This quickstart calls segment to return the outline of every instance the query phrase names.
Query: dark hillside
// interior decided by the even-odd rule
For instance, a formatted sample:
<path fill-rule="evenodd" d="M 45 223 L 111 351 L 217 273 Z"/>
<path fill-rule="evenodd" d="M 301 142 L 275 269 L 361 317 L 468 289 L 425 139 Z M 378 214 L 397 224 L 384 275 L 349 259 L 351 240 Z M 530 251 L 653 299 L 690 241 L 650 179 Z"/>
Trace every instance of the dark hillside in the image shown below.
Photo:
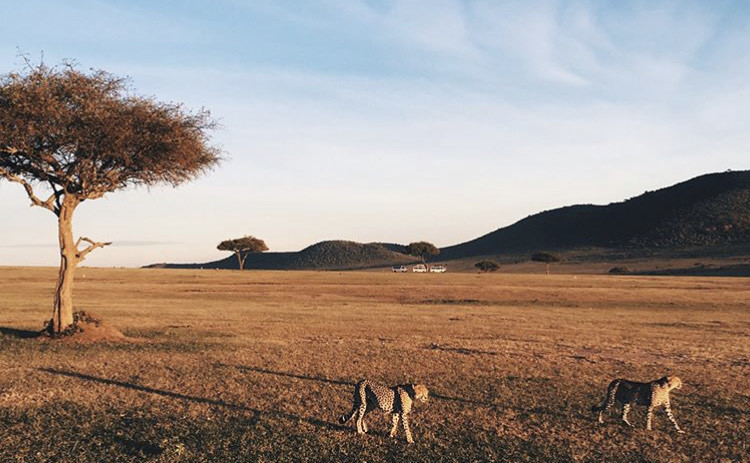
<path fill-rule="evenodd" d="M 394 251 L 384 245 L 377 243 L 364 244 L 348 241 L 324 241 L 311 246 L 300 251 L 291 262 L 290 268 L 297 269 L 346 269 L 388 266 L 397 263 L 413 262 L 414 258 Z"/>
<path fill-rule="evenodd" d="M 258 269 L 279 270 L 288 269 L 297 252 L 265 252 L 263 253 L 255 253 L 248 256 L 245 265 L 245 269 Z M 194 268 L 217 269 L 238 269 L 238 264 L 237 259 L 233 254 L 229 254 L 226 258 L 212 262 L 179 264 L 173 263 L 162 263 L 149 265 L 145 268 Z"/>
<path fill-rule="evenodd" d="M 644 194 L 626 201 L 605 206 L 581 205 L 565 207 L 533 215 L 514 224 L 468 242 L 442 249 L 441 258 L 447 259 L 541 249 L 561 249 L 592 246 L 609 248 L 626 247 L 655 248 L 714 245 L 750 242 L 750 171 L 740 171 L 704 175 L 676 185 Z"/>

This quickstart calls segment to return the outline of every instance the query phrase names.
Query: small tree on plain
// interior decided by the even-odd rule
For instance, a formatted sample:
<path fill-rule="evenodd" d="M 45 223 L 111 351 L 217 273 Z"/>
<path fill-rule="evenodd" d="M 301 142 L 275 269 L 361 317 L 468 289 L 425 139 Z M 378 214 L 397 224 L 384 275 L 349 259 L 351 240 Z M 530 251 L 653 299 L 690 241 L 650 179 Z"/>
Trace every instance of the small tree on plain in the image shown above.
<path fill-rule="evenodd" d="M 72 224 L 74 211 L 81 203 L 130 186 L 168 184 L 175 186 L 192 179 L 219 163 L 221 151 L 208 145 L 207 131 L 216 126 L 207 111 L 189 113 L 180 106 L 130 94 L 125 80 L 100 70 L 83 73 L 67 62 L 57 67 L 31 64 L 27 59 L 25 70 L 0 76 L 0 178 L 22 185 L 33 205 L 49 210 L 57 217 L 61 261 L 54 295 L 53 314 L 47 330 L 52 334 L 62 334 L 74 323 L 72 295 L 73 281 L 77 265 L 93 250 L 111 244 L 82 237 L 74 239 Z"/>
<path fill-rule="evenodd" d="M 223 241 L 217 246 L 217 249 L 223 251 L 229 251 L 234 252 L 238 260 L 238 266 L 239 270 L 243 270 L 245 261 L 248 255 L 251 253 L 263 252 L 269 249 L 263 240 L 250 236 L 244 236 L 243 238 L 231 239 Z"/>
<path fill-rule="evenodd" d="M 413 242 L 406 246 L 405 250 L 407 254 L 420 258 L 421 262 L 426 266 L 426 258 L 438 255 L 441 251 L 431 243 L 424 241 L 418 242 Z"/>
<path fill-rule="evenodd" d="M 547 252 L 539 252 L 532 255 L 531 260 L 537 262 L 541 262 L 545 264 L 545 271 L 548 276 L 549 274 L 549 268 L 551 263 L 560 262 L 561 258 L 558 255 Z"/>
<path fill-rule="evenodd" d="M 493 272 L 498 270 L 500 266 L 496 262 L 487 260 L 486 260 L 475 263 L 475 267 L 476 267 L 482 272 Z"/>

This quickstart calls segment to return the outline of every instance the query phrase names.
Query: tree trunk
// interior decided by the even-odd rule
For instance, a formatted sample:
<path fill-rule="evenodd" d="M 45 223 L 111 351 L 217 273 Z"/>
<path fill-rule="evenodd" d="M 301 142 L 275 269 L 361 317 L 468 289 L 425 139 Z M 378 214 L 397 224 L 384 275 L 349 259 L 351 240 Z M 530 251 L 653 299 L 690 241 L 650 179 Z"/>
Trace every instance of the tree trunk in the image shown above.
<path fill-rule="evenodd" d="M 242 257 L 241 252 L 242 251 L 235 251 L 238 261 L 238 267 L 240 271 L 243 270 L 243 269 L 245 258 Z"/>
<path fill-rule="evenodd" d="M 549 275 L 549 269 L 550 265 L 549 263 L 545 263 L 546 269 L 546 275 Z"/>
<path fill-rule="evenodd" d="M 73 281 L 78 260 L 76 245 L 73 239 L 72 219 L 75 208 L 79 203 L 76 199 L 65 195 L 58 217 L 59 235 L 59 242 L 61 259 L 54 301 L 52 323 L 52 332 L 58 334 L 73 324 L 73 308 L 72 297 Z"/>

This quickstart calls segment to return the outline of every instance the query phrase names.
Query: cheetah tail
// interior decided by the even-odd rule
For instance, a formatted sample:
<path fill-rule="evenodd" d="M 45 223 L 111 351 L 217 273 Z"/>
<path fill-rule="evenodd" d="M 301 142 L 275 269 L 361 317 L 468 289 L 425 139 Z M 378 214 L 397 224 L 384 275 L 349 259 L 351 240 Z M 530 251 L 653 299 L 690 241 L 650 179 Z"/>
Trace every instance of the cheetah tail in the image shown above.
<path fill-rule="evenodd" d="M 343 424 L 349 421 L 354 415 L 357 409 L 355 406 L 349 413 L 341 415 L 339 418 L 339 423 Z"/>

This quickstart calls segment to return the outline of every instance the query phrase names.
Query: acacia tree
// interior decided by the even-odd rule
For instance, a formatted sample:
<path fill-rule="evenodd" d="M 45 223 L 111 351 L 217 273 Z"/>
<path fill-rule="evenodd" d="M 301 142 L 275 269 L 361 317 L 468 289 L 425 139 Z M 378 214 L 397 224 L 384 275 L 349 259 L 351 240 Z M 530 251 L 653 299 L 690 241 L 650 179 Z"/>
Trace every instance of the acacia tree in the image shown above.
<path fill-rule="evenodd" d="M 406 246 L 405 251 L 408 254 L 419 258 L 426 267 L 426 259 L 429 257 L 435 256 L 439 254 L 440 250 L 431 243 L 424 241 L 418 242 L 413 242 Z"/>
<path fill-rule="evenodd" d="M 223 241 L 217 246 L 217 249 L 223 251 L 230 251 L 236 254 L 238 261 L 239 270 L 243 270 L 244 263 L 249 253 L 258 252 L 263 252 L 269 249 L 263 240 L 250 236 L 244 236 L 243 238 L 231 239 Z"/>
<path fill-rule="evenodd" d="M 550 263 L 555 263 L 561 261 L 560 257 L 555 254 L 550 253 L 546 252 L 539 252 L 532 255 L 531 259 L 532 261 L 545 263 L 545 270 L 547 275 L 549 275 L 549 269 Z"/>
<path fill-rule="evenodd" d="M 74 239 L 72 224 L 74 212 L 81 203 L 130 186 L 168 184 L 174 186 L 194 178 L 219 163 L 221 150 L 208 144 L 207 131 L 216 126 L 207 110 L 191 113 L 178 104 L 158 102 L 151 98 L 135 96 L 130 93 L 126 80 L 100 70 L 82 72 L 69 62 L 51 68 L 44 64 L 34 65 L 27 61 L 23 71 L 0 75 L 0 177 L 23 186 L 33 205 L 52 211 L 57 217 L 61 260 L 54 298 L 52 319 L 48 326 L 50 334 L 60 334 L 73 324 L 72 286 L 76 267 L 94 249 L 111 244 L 82 237 Z"/>

